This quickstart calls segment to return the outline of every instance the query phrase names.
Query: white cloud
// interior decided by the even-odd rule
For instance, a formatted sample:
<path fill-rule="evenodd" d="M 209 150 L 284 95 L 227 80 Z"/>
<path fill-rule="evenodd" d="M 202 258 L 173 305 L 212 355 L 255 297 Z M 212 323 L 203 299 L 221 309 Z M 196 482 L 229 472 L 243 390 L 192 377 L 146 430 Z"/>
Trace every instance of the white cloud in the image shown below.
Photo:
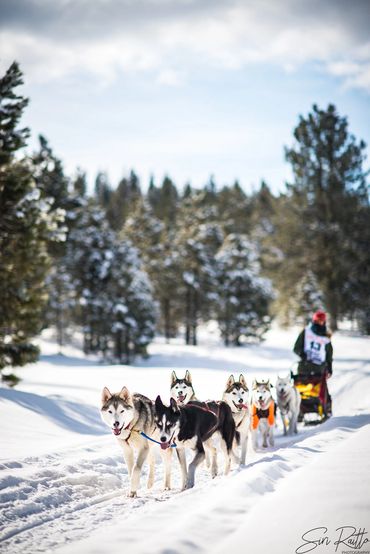
<path fill-rule="evenodd" d="M 13 11 L 9 3 L 0 39 L 3 65 L 17 58 L 31 80 L 44 81 L 82 71 L 93 74 L 103 82 L 111 82 L 119 72 L 154 72 L 156 81 L 167 86 L 180 86 L 196 67 L 209 66 L 237 70 L 250 64 L 271 63 L 291 72 L 308 62 L 319 63 L 328 73 L 340 77 L 347 86 L 362 88 L 370 92 L 370 44 L 366 41 L 364 28 L 369 28 L 369 10 L 366 2 L 354 0 L 350 3 L 330 0 L 323 3 L 318 0 L 286 1 L 263 0 L 259 2 L 191 0 L 138 0 L 131 2 L 124 0 L 104 0 L 64 2 L 56 0 L 47 7 L 35 0 L 14 0 Z"/>

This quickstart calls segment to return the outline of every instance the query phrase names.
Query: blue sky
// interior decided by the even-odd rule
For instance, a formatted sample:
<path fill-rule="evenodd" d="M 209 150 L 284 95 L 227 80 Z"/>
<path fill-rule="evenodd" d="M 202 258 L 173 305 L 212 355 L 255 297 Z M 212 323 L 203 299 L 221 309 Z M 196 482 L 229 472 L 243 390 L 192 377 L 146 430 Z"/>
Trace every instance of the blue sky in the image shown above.
<path fill-rule="evenodd" d="M 31 100 L 23 121 L 32 129 L 31 149 L 36 146 L 38 133 L 44 134 L 70 174 L 79 166 L 86 170 L 91 184 L 98 170 L 106 170 L 113 185 L 132 168 L 139 174 L 145 187 L 152 173 L 158 182 L 168 173 L 180 187 L 188 181 L 197 186 L 204 184 L 212 174 L 219 186 L 238 179 L 247 191 L 264 179 L 276 192 L 290 176 L 289 166 L 284 160 L 284 145 L 292 145 L 292 132 L 300 114 L 306 115 L 314 102 L 324 108 L 330 101 L 336 105 L 340 114 L 348 116 L 350 131 L 370 144 L 370 3 L 366 0 L 341 1 L 295 0 L 250 2 L 237 0 L 135 0 L 96 0 L 12 1 L 1 0 L 0 65 L 2 71 L 16 58 L 25 72 L 25 92 Z"/>

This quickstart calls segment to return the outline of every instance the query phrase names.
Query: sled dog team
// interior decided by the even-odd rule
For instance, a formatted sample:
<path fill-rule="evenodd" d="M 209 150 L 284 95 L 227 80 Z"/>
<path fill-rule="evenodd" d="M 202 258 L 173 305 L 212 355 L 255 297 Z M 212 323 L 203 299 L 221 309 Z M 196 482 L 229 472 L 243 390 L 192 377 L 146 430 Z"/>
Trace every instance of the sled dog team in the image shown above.
<path fill-rule="evenodd" d="M 274 434 L 276 411 L 278 405 L 281 415 L 285 434 L 297 433 L 297 423 L 300 407 L 300 394 L 291 382 L 290 377 L 283 378 L 278 377 L 276 385 L 277 407 L 271 391 L 272 385 L 269 380 L 253 381 L 251 395 L 242 374 L 236 382 L 232 374 L 228 379 L 221 401 L 201 401 L 196 398 L 190 373 L 186 371 L 184 379 L 179 379 L 173 370 L 171 377 L 171 395 L 169 407 L 163 403 L 159 395 L 154 402 L 145 396 L 137 393 L 131 394 L 126 386 L 118 393 L 112 394 L 106 386 L 103 390 L 101 411 L 102 419 L 111 429 L 122 448 L 130 479 L 129 496 L 135 497 L 139 486 L 142 465 L 149 458 L 148 489 L 154 484 L 155 444 L 159 444 L 164 466 L 164 490 L 171 489 L 171 467 L 172 453 L 175 449 L 180 464 L 183 490 L 194 486 L 196 468 L 205 460 L 213 478 L 218 474 L 217 457 L 217 446 L 221 449 L 224 459 L 224 475 L 229 472 L 232 460 L 241 465 L 245 464 L 249 433 L 255 450 L 258 446 L 258 432 L 262 434 L 262 447 L 274 446 Z M 194 457 L 187 468 L 185 449 L 193 449 Z"/>

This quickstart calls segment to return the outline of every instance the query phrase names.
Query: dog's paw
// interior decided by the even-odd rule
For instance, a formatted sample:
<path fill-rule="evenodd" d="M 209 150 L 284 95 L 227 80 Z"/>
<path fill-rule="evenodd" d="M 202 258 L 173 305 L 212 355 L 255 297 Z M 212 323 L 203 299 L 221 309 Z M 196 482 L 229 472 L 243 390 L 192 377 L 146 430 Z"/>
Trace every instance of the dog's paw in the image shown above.
<path fill-rule="evenodd" d="M 137 491 L 129 491 L 127 494 L 128 497 L 131 498 L 136 498 L 137 496 Z"/>
<path fill-rule="evenodd" d="M 163 492 L 170 491 L 171 490 L 171 486 L 166 486 L 163 488 Z"/>

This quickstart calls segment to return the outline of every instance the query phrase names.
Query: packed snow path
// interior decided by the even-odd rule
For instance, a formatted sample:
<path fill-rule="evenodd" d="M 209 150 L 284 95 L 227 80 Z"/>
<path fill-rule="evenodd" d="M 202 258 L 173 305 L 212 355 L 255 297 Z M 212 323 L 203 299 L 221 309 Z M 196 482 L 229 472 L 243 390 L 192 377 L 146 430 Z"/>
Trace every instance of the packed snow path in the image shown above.
<path fill-rule="evenodd" d="M 120 449 L 100 420 L 97 407 L 102 386 L 107 385 L 115 391 L 124 384 L 153 398 L 158 392 L 168 399 L 169 369 L 174 369 L 181 375 L 185 368 L 192 372 L 196 393 L 201 397 L 219 397 L 229 373 L 243 371 L 250 382 L 254 375 L 274 375 L 288 370 L 295 357 L 289 353 L 295 333 L 272 332 L 263 346 L 238 349 L 225 349 L 216 345 L 195 348 L 157 343 L 152 346 L 153 356 L 140 367 L 128 368 L 105 366 L 80 358 L 78 353 L 68 351 L 69 356 L 45 355 L 39 364 L 21 370 L 24 380 L 16 390 L 0 389 L 1 428 L 0 505 L 1 511 L 0 550 L 9 553 L 57 552 L 68 554 L 115 552 L 138 553 L 223 553 L 232 547 L 253 552 L 266 548 L 287 554 L 297 548 L 305 531 L 323 524 L 332 533 L 340 525 L 367 526 L 370 533 L 370 509 L 368 471 L 370 456 L 370 349 L 368 340 L 338 335 L 334 343 L 336 354 L 335 375 L 329 384 L 334 397 L 334 418 L 319 427 L 301 428 L 297 437 L 283 437 L 277 428 L 275 448 L 249 454 L 245 469 L 235 468 L 229 476 L 211 480 L 206 467 L 199 468 L 194 489 L 180 493 L 178 463 L 173 457 L 173 490 L 162 493 L 162 464 L 156 465 L 156 483 L 151 491 L 145 489 L 145 469 L 139 498 L 126 498 L 128 478 Z M 336 551 L 319 549 L 316 553 Z"/>

